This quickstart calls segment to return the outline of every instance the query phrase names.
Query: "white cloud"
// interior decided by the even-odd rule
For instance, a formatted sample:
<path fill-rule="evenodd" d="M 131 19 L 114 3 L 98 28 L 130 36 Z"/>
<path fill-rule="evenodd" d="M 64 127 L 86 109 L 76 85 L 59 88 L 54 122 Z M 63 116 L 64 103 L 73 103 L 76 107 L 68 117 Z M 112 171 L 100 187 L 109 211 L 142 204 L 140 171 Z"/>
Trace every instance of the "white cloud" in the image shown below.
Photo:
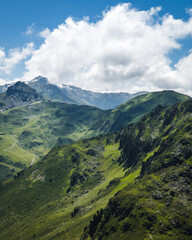
<path fill-rule="evenodd" d="M 32 35 L 33 34 L 35 30 L 34 29 L 35 23 L 31 24 L 33 25 L 28 26 L 26 32 L 25 30 L 25 35 L 28 36 Z"/>
<path fill-rule="evenodd" d="M 34 51 L 30 60 L 26 62 L 26 70 L 23 79 L 28 80 L 39 75 L 47 76 L 52 83 L 69 83 L 87 89 L 98 91 L 109 90 L 114 91 L 118 90 L 132 92 L 142 90 L 175 89 L 185 92 L 189 91 L 189 86 L 192 93 L 192 86 L 190 78 L 192 69 L 192 55 L 191 53 L 176 64 L 174 69 L 169 66 L 171 61 L 167 56 L 172 50 L 182 48 L 178 40 L 183 39 L 187 36 L 192 36 L 192 17 L 187 21 L 176 19 L 170 15 L 166 15 L 162 18 L 157 15 L 161 8 L 152 8 L 147 11 L 141 11 L 131 8 L 131 4 L 120 4 L 103 13 L 103 17 L 97 23 L 91 23 L 85 18 L 79 22 L 69 18 L 50 33 L 48 29 L 41 35 L 45 37 L 44 42 L 38 50 Z"/>
<path fill-rule="evenodd" d="M 188 13 L 191 17 L 192 15 L 192 8 L 188 8 L 186 9 L 186 13 Z"/>
<path fill-rule="evenodd" d="M 5 80 L 0 78 L 0 85 L 5 85 L 6 83 L 6 81 Z"/>
<path fill-rule="evenodd" d="M 47 38 L 50 34 L 51 33 L 49 29 L 47 28 L 45 29 L 39 33 L 39 36 L 43 38 Z"/>
<path fill-rule="evenodd" d="M 33 49 L 33 43 L 30 43 L 25 46 L 27 47 L 23 47 L 21 50 L 20 48 L 12 49 L 9 52 L 8 56 L 7 58 L 5 52 L 3 48 L 0 49 L 0 74 L 7 74 L 9 75 L 15 67 L 18 64 L 23 60 L 25 59 L 32 53 Z"/>

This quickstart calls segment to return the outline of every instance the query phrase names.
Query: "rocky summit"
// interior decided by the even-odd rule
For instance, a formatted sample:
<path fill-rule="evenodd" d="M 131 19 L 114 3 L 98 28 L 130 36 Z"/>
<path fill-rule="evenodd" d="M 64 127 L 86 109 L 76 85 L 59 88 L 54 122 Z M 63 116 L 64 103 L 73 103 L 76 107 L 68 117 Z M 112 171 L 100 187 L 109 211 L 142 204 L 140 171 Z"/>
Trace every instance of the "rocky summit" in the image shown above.
<path fill-rule="evenodd" d="M 8 88 L 5 93 L 0 94 L 0 107 L 3 111 L 4 110 L 8 109 L 25 105 L 42 100 L 43 100 L 42 96 L 34 89 L 33 89 L 23 82 L 19 81 L 20 82 L 17 82 L 13 85 L 9 87 Z"/>

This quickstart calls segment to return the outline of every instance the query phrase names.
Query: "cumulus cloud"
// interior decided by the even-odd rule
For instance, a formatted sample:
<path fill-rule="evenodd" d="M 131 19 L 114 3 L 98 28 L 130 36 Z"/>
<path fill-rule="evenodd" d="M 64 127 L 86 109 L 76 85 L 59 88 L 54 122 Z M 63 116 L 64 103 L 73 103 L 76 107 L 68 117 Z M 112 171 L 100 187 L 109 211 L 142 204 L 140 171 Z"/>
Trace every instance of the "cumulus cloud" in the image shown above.
<path fill-rule="evenodd" d="M 9 52 L 8 57 L 6 56 L 5 51 L 2 47 L 0 50 L 0 74 L 7 74 L 9 75 L 17 64 L 18 64 L 23 60 L 25 59 L 32 53 L 33 49 L 33 43 L 28 43 L 26 46 L 21 49 L 20 48 L 12 49 Z"/>
<path fill-rule="evenodd" d="M 187 21 L 176 19 L 172 15 L 159 16 L 160 7 L 152 8 L 147 11 L 140 11 L 131 7 L 131 4 L 120 4 L 103 13 L 102 18 L 95 23 L 91 23 L 88 18 L 77 21 L 72 18 L 65 19 L 67 20 L 51 32 L 48 29 L 41 33 L 45 40 L 38 50 L 33 51 L 33 54 L 30 60 L 26 62 L 26 71 L 22 80 L 28 80 L 39 75 L 47 76 L 52 83 L 65 83 L 96 91 L 124 91 L 133 92 L 141 90 L 146 90 L 173 89 L 185 92 L 192 90 L 192 81 L 190 80 L 192 65 L 192 52 L 178 62 L 173 69 L 170 65 L 172 60 L 168 58 L 170 51 L 181 49 L 180 40 L 186 37 L 192 36 L 192 20 L 191 16 Z"/>

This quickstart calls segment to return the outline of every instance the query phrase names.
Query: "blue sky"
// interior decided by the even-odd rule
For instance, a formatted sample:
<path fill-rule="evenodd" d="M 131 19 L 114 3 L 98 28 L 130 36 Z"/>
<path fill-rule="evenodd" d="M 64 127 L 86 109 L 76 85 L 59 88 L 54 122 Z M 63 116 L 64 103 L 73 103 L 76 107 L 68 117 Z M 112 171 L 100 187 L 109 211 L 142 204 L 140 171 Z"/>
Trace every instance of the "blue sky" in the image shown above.
<path fill-rule="evenodd" d="M 108 7 L 117 5 L 119 3 L 127 2 L 131 2 L 133 6 L 137 8 L 142 10 L 146 10 L 153 6 L 162 6 L 162 10 L 161 14 L 168 13 L 172 14 L 176 18 L 181 18 L 185 19 L 188 18 L 188 14 L 186 14 L 186 8 L 192 8 L 192 4 L 191 0 L 148 0 L 122 1 L 114 0 L 110 1 L 102 0 L 93 1 L 89 0 L 43 0 L 1 0 L 0 3 L 1 14 L 0 15 L 0 27 L 1 33 L 0 42 L 0 46 L 7 49 L 22 46 L 24 42 L 28 41 L 27 37 L 23 35 L 27 28 L 33 24 L 36 31 L 40 31 L 47 27 L 51 29 L 57 28 L 55 27 L 65 21 L 66 18 L 70 16 L 77 18 L 81 18 L 88 15 L 93 22 L 97 19 L 97 15 L 101 15 L 104 10 Z M 36 40 L 39 45 L 38 39 L 36 39 Z"/>
<path fill-rule="evenodd" d="M 17 78 L 29 78 L 33 76 L 32 71 L 34 71 L 34 77 L 36 73 L 42 73 L 48 77 L 51 77 L 50 81 L 57 83 L 67 83 L 72 84 L 96 91 L 115 91 L 114 84 L 118 82 L 117 91 L 132 91 L 143 90 L 150 87 L 145 87 L 145 80 L 138 80 L 136 88 L 128 81 L 123 80 L 123 78 L 135 77 L 134 70 L 129 68 L 128 65 L 122 71 L 119 78 L 117 77 L 110 82 L 109 78 L 104 74 L 94 78 L 92 73 L 86 69 L 91 68 L 93 73 L 98 66 L 89 65 L 86 61 L 84 66 L 80 66 L 77 71 L 71 72 L 71 68 L 61 73 L 56 77 L 56 73 L 51 75 L 42 65 L 42 69 L 38 69 L 34 67 L 35 55 L 34 51 L 39 49 L 46 42 L 48 42 L 47 37 L 40 37 L 39 33 L 46 29 L 49 29 L 49 33 L 53 33 L 60 25 L 65 24 L 66 19 L 72 17 L 75 23 L 87 16 L 89 17 L 88 24 L 95 24 L 105 18 L 102 14 L 103 11 L 110 12 L 110 8 L 119 4 L 128 3 L 132 4 L 131 8 L 139 15 L 141 11 L 148 11 L 152 7 L 162 6 L 162 10 L 157 10 L 158 14 L 154 14 L 153 19 L 156 25 L 161 24 L 162 16 L 173 15 L 174 19 L 178 19 L 184 22 L 189 21 L 190 14 L 186 12 L 192 8 L 191 0 L 134 0 L 120 2 L 115 0 L 111 1 L 102 0 L 97 1 L 85 0 L 78 1 L 73 0 L 69 1 L 63 0 L 30 0 L 26 1 L 22 0 L 0 0 L 0 7 L 1 11 L 0 16 L 0 47 L 2 51 L 3 67 L 0 66 L 0 80 L 11 81 Z M 174 41 L 180 45 L 180 48 L 174 46 L 173 42 L 171 47 L 167 41 L 168 46 L 162 49 L 162 55 L 167 57 L 166 61 L 170 63 L 165 67 L 171 67 L 172 75 L 176 74 L 174 70 L 177 67 L 182 70 L 182 74 L 180 78 L 184 78 L 187 73 L 183 73 L 184 66 L 176 66 L 180 59 L 186 57 L 191 53 L 189 51 L 192 47 L 192 40 L 190 32 L 186 32 L 177 37 L 178 33 L 174 36 Z M 174 88 L 173 81 L 166 85 L 166 77 L 162 76 L 162 84 L 154 84 L 153 89 L 170 88 Z M 83 71 L 88 71 L 82 76 L 91 79 L 88 85 L 79 79 L 79 83 L 73 75 Z M 175 85 L 175 89 L 185 92 L 186 91 L 179 82 Z M 101 58 L 101 56 L 94 59 L 91 57 L 92 62 Z M 190 57 L 185 61 L 189 66 L 190 62 Z M 99 88 L 103 80 L 104 89 Z M 69 37 L 70 33 L 65 33 L 64 42 L 67 35 Z M 44 56 L 44 52 L 40 51 L 40 56 Z M 107 72 L 108 75 L 115 75 L 111 72 Z M 63 61 L 58 58 L 58 64 Z M 13 57 L 11 57 L 11 51 L 14 52 Z M 111 65 L 104 65 L 110 69 Z M 31 62 L 26 66 L 26 61 Z M 137 72 L 143 72 L 140 68 Z M 31 74 L 24 74 L 29 71 Z M 150 81 L 147 86 L 153 83 Z M 171 41 L 173 36 L 169 36 Z M 83 57 L 79 55 L 79 60 Z M 102 55 L 102 59 L 107 57 Z M 86 70 L 82 70 L 85 65 Z M 66 60 L 68 55 L 64 56 Z M 115 15 L 114 19 L 119 16 Z M 102 80 L 98 77 L 106 79 Z M 130 90 L 128 86 L 132 86 Z M 116 72 L 121 71 L 116 69 Z M 140 78 L 138 73 L 137 78 Z M 51 64 L 50 61 L 47 65 Z M 175 20 L 175 26 L 177 25 Z M 63 33 L 63 29 L 60 31 Z"/>

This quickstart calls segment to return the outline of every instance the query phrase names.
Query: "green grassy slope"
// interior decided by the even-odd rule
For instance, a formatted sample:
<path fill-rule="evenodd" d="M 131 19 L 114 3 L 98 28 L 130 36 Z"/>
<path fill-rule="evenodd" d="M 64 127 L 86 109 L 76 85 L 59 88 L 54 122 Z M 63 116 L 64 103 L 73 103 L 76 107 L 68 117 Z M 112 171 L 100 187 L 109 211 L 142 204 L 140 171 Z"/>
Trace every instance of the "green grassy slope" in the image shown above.
<path fill-rule="evenodd" d="M 120 133 L 120 145 L 123 149 L 123 153 L 121 156 L 120 162 L 126 166 L 130 166 L 142 164 L 140 176 L 134 184 L 129 184 L 113 198 L 109 202 L 107 206 L 104 210 L 100 210 L 94 217 L 85 231 L 84 239 L 139 239 L 171 239 L 191 239 L 192 231 L 192 147 L 192 100 L 188 102 L 165 109 L 159 107 L 145 117 L 137 124 L 131 126 Z M 142 157 L 142 151 L 149 152 L 145 158 Z"/>
<path fill-rule="evenodd" d="M 189 100 L 191 98 L 187 96 L 173 91 L 162 91 L 160 92 L 155 92 L 139 96 L 132 99 L 123 104 L 119 105 L 118 107 L 106 114 L 92 126 L 91 130 L 95 132 L 101 133 L 107 133 L 113 131 L 119 130 L 123 127 L 127 126 L 128 124 L 137 122 L 144 115 L 149 112 L 155 107 L 160 104 L 164 106 L 168 106 L 177 103 Z"/>
<path fill-rule="evenodd" d="M 22 107 L 11 109 L 0 113 L 0 162 L 8 163 L 13 168 L 17 167 L 22 168 L 26 166 L 30 166 L 30 164 L 36 161 L 47 153 L 52 148 L 56 145 L 62 145 L 71 143 L 85 136 L 85 134 L 92 124 L 106 112 L 94 107 L 70 105 L 63 103 L 41 102 L 37 102 L 37 103 Z M 10 173 L 6 176 L 9 177 Z"/>
<path fill-rule="evenodd" d="M 151 236 L 155 239 L 174 239 L 178 237 L 188 239 L 192 225 L 191 203 L 192 193 L 191 185 L 192 181 L 191 175 L 192 163 L 191 139 L 192 131 L 192 100 L 169 108 L 160 106 L 156 108 L 137 123 L 130 125 L 122 131 L 86 140 L 81 140 L 71 145 L 55 148 L 42 160 L 22 172 L 12 181 L 2 184 L 0 191 L 0 239 L 70 239 L 70 240 L 83 238 L 94 239 L 127 239 L 128 235 L 132 239 L 147 239 Z"/>
<path fill-rule="evenodd" d="M 23 168 L 29 166 L 33 159 L 35 160 L 35 154 L 32 153 L 24 149 L 13 135 L 10 135 L 6 134 L 4 135 L 0 135 L 0 181 L 10 177 L 14 175 Z"/>
<path fill-rule="evenodd" d="M 116 192 L 124 187 L 125 182 L 121 179 L 124 175 L 123 167 L 118 164 L 117 160 L 120 155 L 120 151 L 118 150 L 119 144 L 115 142 L 114 136 L 110 135 L 111 144 L 105 145 L 110 140 L 106 137 L 100 137 L 90 140 L 83 140 L 68 146 L 54 148 L 43 160 L 27 169 L 23 172 L 14 180 L 2 186 L 0 194 L 0 211 L 1 219 L 8 219 L 0 226 L 0 238 L 5 239 L 19 239 L 22 235 L 22 239 L 54 239 L 52 238 L 73 239 L 80 238 L 84 227 L 89 221 L 96 210 L 106 206 L 109 199 Z M 133 179 L 139 174 L 137 173 L 131 177 Z M 113 180 L 110 186 L 109 183 Z"/>

